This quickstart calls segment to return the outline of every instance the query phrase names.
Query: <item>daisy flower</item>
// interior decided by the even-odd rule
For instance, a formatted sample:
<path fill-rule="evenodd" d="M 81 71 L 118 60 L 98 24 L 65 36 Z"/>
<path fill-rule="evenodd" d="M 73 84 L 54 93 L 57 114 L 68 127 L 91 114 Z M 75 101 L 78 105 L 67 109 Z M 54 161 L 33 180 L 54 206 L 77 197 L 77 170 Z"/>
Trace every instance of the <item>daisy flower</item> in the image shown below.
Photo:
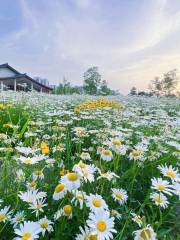
<path fill-rule="evenodd" d="M 101 154 L 101 158 L 105 161 L 111 161 L 111 160 L 113 156 L 112 152 L 108 149 L 103 149 L 100 154 Z"/>
<path fill-rule="evenodd" d="M 141 216 L 138 215 L 134 213 L 131 213 L 132 217 L 133 216 L 132 220 L 137 223 L 139 227 L 141 227 L 143 223 Z"/>
<path fill-rule="evenodd" d="M 48 168 L 53 167 L 56 161 L 54 160 L 56 159 L 49 158 L 45 160 L 46 163 Z"/>
<path fill-rule="evenodd" d="M 20 162 L 25 164 L 26 165 L 33 165 L 37 163 L 38 161 L 39 160 L 35 157 L 30 157 L 32 158 L 28 157 L 26 157 L 22 156 L 18 158 L 18 162 L 19 160 Z"/>
<path fill-rule="evenodd" d="M 55 221 L 56 220 L 60 218 L 58 217 L 65 216 L 69 219 L 73 218 L 72 217 L 72 211 L 73 209 L 71 205 L 65 205 L 62 209 L 58 210 L 54 217 Z"/>
<path fill-rule="evenodd" d="M 12 211 L 9 211 L 10 207 L 11 206 L 6 206 L 2 209 L 0 209 L 0 222 L 6 222 L 4 221 L 9 220 L 11 215 Z"/>
<path fill-rule="evenodd" d="M 152 184 L 151 188 L 157 190 L 157 191 L 165 193 L 169 195 L 172 195 L 173 190 L 172 189 L 172 185 L 170 185 L 168 181 L 164 180 L 161 178 L 155 178 L 151 179 Z"/>
<path fill-rule="evenodd" d="M 31 182 L 27 182 L 26 185 L 27 189 L 30 190 L 35 190 L 37 186 L 37 182 L 33 181 Z"/>
<path fill-rule="evenodd" d="M 175 182 L 172 186 L 173 190 L 174 190 L 174 194 L 178 196 L 179 196 L 179 200 L 180 198 L 180 183 Z"/>
<path fill-rule="evenodd" d="M 103 199 L 102 196 L 101 196 L 97 194 L 93 195 L 93 194 L 88 195 L 90 196 L 86 196 L 86 206 L 90 208 L 91 211 L 95 212 L 99 210 L 107 210 L 108 208 L 107 204 L 106 203 Z"/>
<path fill-rule="evenodd" d="M 29 209 L 35 210 L 31 212 L 35 213 L 34 212 L 36 213 L 36 218 L 38 216 L 40 212 L 44 212 L 43 207 L 47 206 L 48 205 L 44 203 L 45 201 L 45 199 L 40 199 L 36 200 L 32 203 L 30 205 Z"/>
<path fill-rule="evenodd" d="M 68 173 L 65 175 L 61 177 L 61 183 L 63 183 L 68 191 L 70 191 L 78 189 L 80 186 L 80 179 L 77 173 L 73 172 L 69 172 L 71 173 Z"/>
<path fill-rule="evenodd" d="M 89 240 L 90 238 L 90 229 L 86 226 L 85 225 L 84 229 L 80 226 L 79 228 L 81 233 L 76 235 L 76 236 L 75 240 L 87 240 L 85 239 Z"/>
<path fill-rule="evenodd" d="M 101 154 L 104 149 L 103 147 L 99 146 L 97 149 L 97 154 Z"/>
<path fill-rule="evenodd" d="M 39 198 L 38 195 L 38 190 L 27 190 L 26 192 L 22 192 L 20 191 L 18 195 L 22 201 L 29 203 L 33 203 L 35 201 Z"/>
<path fill-rule="evenodd" d="M 25 178 L 25 174 L 22 169 L 20 169 L 16 171 L 16 181 L 19 182 L 23 181 Z"/>
<path fill-rule="evenodd" d="M 151 226 L 147 225 L 147 227 L 136 231 L 134 233 L 135 236 L 134 240 L 157 240 L 156 235 L 156 234 Z"/>
<path fill-rule="evenodd" d="M 154 200 L 155 205 L 159 206 L 165 209 L 166 208 L 168 207 L 169 201 L 168 203 L 167 198 L 163 193 L 159 192 L 161 193 L 154 193 L 150 195 L 150 197 L 152 200 L 153 202 Z"/>
<path fill-rule="evenodd" d="M 60 144 L 58 145 L 53 147 L 52 150 L 53 153 L 58 152 L 64 152 L 65 150 L 64 146 Z"/>
<path fill-rule="evenodd" d="M 109 143 L 108 144 L 112 150 L 116 152 L 118 154 L 125 155 L 127 150 L 127 147 L 126 146 L 122 144 L 120 140 L 115 138 L 116 139 L 111 139 Z"/>
<path fill-rule="evenodd" d="M 15 234 L 19 236 L 14 239 L 16 240 L 32 240 L 37 239 L 39 238 L 39 234 L 41 231 L 40 226 L 39 228 L 39 223 L 37 222 L 26 221 L 22 224 L 20 224 L 19 228 L 14 229 Z"/>
<path fill-rule="evenodd" d="M 180 174 L 179 174 L 177 169 L 173 168 L 170 164 L 169 168 L 165 163 L 164 167 L 163 165 L 159 165 L 158 168 L 163 175 L 170 178 L 172 181 L 180 182 Z"/>
<path fill-rule="evenodd" d="M 85 164 L 82 160 L 80 161 L 78 162 L 80 163 L 75 164 L 73 168 L 73 171 L 77 172 L 81 170 L 86 168 L 87 166 L 86 162 Z"/>
<path fill-rule="evenodd" d="M 81 159 L 84 160 L 91 160 L 90 154 L 87 152 L 82 152 L 80 156 Z"/>
<path fill-rule="evenodd" d="M 37 199 L 41 199 L 46 197 L 48 195 L 46 194 L 48 193 L 41 191 L 37 193 Z"/>
<path fill-rule="evenodd" d="M 74 195 L 72 200 L 70 201 L 75 204 L 76 207 L 79 203 L 80 206 L 80 210 L 81 209 L 83 208 L 84 200 L 86 196 L 86 193 L 84 192 L 79 191 L 75 190 L 76 191 L 72 191 L 73 195 Z"/>
<path fill-rule="evenodd" d="M 33 173 L 33 180 L 36 181 L 38 179 L 42 179 L 40 180 L 44 179 L 44 175 L 42 170 L 36 169 Z"/>
<path fill-rule="evenodd" d="M 83 162 L 79 162 L 81 163 L 77 164 L 73 167 L 73 171 L 77 172 L 79 176 L 83 178 L 85 182 L 90 181 L 88 182 L 93 182 L 94 180 L 94 174 L 97 169 L 98 168 L 94 165 L 93 164 L 91 165 L 84 164 Z"/>
<path fill-rule="evenodd" d="M 120 220 L 122 217 L 122 215 L 116 210 L 112 209 L 111 212 L 111 216 L 115 218 L 116 219 Z"/>
<path fill-rule="evenodd" d="M 63 198 L 66 192 L 65 185 L 63 183 L 59 183 L 55 188 L 54 192 L 53 197 L 54 200 L 58 200 Z"/>
<path fill-rule="evenodd" d="M 104 178 L 110 181 L 113 179 L 118 178 L 120 177 L 113 172 L 109 171 L 108 171 L 104 173 L 102 173 L 99 169 L 100 176 L 96 179 L 98 180 L 102 178 Z"/>
<path fill-rule="evenodd" d="M 17 146 L 15 149 L 20 153 L 26 156 L 28 156 L 30 154 L 34 155 L 37 150 L 38 149 L 34 149 L 29 147 Z"/>
<path fill-rule="evenodd" d="M 97 235 L 97 239 L 104 240 L 114 239 L 113 238 L 113 233 L 116 233 L 116 231 L 114 228 L 114 218 L 110 216 L 109 212 L 105 211 L 98 211 L 94 213 L 90 213 L 89 217 L 87 221 L 87 225 L 88 225 L 92 232 L 92 235 Z"/>
<path fill-rule="evenodd" d="M 39 220 L 39 225 L 43 236 L 44 236 L 46 231 L 50 233 L 51 232 L 53 231 L 53 226 L 52 228 L 53 223 L 49 220 L 48 220 L 46 216 L 45 217 Z"/>
<path fill-rule="evenodd" d="M 129 155 L 129 159 L 132 160 L 142 160 L 143 156 L 143 152 L 142 149 L 133 149 L 131 153 Z"/>
<path fill-rule="evenodd" d="M 14 226 L 15 227 L 20 223 L 24 221 L 25 219 L 25 215 L 24 211 L 21 211 L 17 212 L 13 218 L 12 217 L 11 222 Z"/>
<path fill-rule="evenodd" d="M 115 201 L 119 202 L 121 204 L 125 203 L 126 202 L 127 202 L 128 197 L 127 192 L 123 189 L 122 188 L 120 189 L 112 188 L 112 197 L 113 197 Z"/>

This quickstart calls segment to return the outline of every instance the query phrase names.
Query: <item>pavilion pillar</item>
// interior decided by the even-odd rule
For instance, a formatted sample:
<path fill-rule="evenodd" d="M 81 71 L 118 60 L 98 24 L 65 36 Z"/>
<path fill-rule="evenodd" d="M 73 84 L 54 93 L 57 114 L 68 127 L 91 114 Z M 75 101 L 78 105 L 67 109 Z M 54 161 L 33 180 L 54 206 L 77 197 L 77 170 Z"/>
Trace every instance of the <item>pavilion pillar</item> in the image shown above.
<path fill-rule="evenodd" d="M 33 83 L 31 83 L 31 90 L 32 92 L 34 88 L 33 87 Z"/>
<path fill-rule="evenodd" d="M 14 78 L 14 90 L 16 93 L 17 87 L 16 78 L 15 80 Z"/>
<path fill-rule="evenodd" d="M 3 89 L 3 81 L 1 81 L 0 84 L 1 87 L 0 88 L 2 93 Z"/>

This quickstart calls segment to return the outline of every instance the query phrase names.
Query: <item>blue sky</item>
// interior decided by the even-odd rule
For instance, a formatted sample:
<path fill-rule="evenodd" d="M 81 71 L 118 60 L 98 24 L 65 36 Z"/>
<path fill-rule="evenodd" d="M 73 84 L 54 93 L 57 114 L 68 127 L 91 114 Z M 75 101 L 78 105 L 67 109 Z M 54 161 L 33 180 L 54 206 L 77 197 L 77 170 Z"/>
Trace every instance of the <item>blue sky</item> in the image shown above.
<path fill-rule="evenodd" d="M 180 69 L 180 0 L 37 0 L 7 0 L 1 1 L 0 16 L 0 63 L 7 62 L 21 72 L 25 72 L 32 76 L 39 76 L 47 78 L 52 84 L 56 84 L 63 79 L 64 75 L 73 85 L 79 85 L 83 83 L 83 72 L 92 66 L 98 66 L 102 77 L 108 81 L 110 86 L 114 89 L 118 89 L 123 93 L 127 93 L 133 85 L 142 90 L 147 88 L 149 82 L 155 75 L 160 75 L 174 68 Z"/>

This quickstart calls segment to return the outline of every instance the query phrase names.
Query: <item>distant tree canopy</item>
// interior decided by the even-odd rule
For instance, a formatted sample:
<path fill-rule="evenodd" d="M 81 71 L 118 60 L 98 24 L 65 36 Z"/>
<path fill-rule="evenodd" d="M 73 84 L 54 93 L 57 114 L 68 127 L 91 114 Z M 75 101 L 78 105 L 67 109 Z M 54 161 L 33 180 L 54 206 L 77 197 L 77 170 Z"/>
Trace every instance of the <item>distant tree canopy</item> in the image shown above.
<path fill-rule="evenodd" d="M 162 79 L 158 77 L 155 77 L 155 79 L 151 81 L 151 83 L 149 87 L 150 91 L 153 95 L 159 96 L 163 95 L 165 96 L 169 96 L 173 95 L 173 93 L 178 83 L 179 78 L 177 76 L 177 69 L 172 69 L 174 70 L 168 71 L 168 72 L 164 74 Z"/>
<path fill-rule="evenodd" d="M 83 87 L 86 94 L 95 95 L 114 95 L 115 93 L 115 91 L 111 90 L 108 86 L 108 84 L 106 80 L 101 81 L 101 76 L 98 71 L 98 67 L 95 66 L 90 68 L 84 73 L 83 78 L 84 76 L 84 85 Z"/>
<path fill-rule="evenodd" d="M 95 66 L 90 68 L 84 73 L 83 77 L 84 79 L 83 86 L 72 86 L 71 83 L 64 78 L 62 82 L 60 82 L 58 86 L 53 90 L 54 94 L 64 95 L 75 94 L 73 93 L 79 94 L 86 93 L 84 94 L 97 95 L 113 95 L 118 94 L 118 91 L 111 90 L 108 86 L 108 84 L 106 80 L 101 81 L 101 76 L 98 71 L 98 67 Z"/>
<path fill-rule="evenodd" d="M 129 95 L 133 95 L 150 96 L 154 95 L 159 96 L 175 96 L 175 90 L 178 84 L 178 81 L 179 79 L 177 75 L 177 69 L 174 69 L 164 74 L 162 78 L 158 77 L 156 77 L 152 80 L 151 81 L 148 88 L 149 88 L 149 92 L 141 91 L 137 91 L 136 87 L 132 87 L 130 91 Z M 176 96 L 179 96 L 180 94 L 179 92 L 176 92 Z"/>
<path fill-rule="evenodd" d="M 98 71 L 98 67 L 92 67 L 90 68 L 85 72 L 83 76 L 84 78 L 84 87 L 85 93 L 92 95 L 97 95 L 98 93 L 98 89 L 100 85 L 101 81 L 101 76 Z"/>
<path fill-rule="evenodd" d="M 80 94 L 80 88 L 75 86 L 71 86 L 71 83 L 69 82 L 64 78 L 62 83 L 58 83 L 60 84 L 54 89 L 54 93 L 56 94 L 63 95 L 68 95 L 76 93 L 76 94 Z"/>
<path fill-rule="evenodd" d="M 130 91 L 129 95 L 136 95 L 137 94 L 137 90 L 136 87 L 132 87 Z"/>

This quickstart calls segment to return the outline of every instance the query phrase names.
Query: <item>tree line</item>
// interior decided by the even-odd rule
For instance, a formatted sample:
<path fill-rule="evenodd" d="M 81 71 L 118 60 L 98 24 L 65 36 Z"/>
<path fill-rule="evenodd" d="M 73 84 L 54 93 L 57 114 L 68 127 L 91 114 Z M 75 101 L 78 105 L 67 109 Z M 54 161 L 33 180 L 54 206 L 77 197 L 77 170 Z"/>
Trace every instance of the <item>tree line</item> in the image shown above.
<path fill-rule="evenodd" d="M 114 95 L 118 93 L 118 92 L 113 90 L 109 87 L 107 82 L 106 80 L 102 80 L 102 78 L 100 74 L 97 66 L 96 66 L 89 68 L 83 75 L 83 86 L 72 86 L 70 82 L 66 79 L 64 78 L 62 82 L 61 81 L 57 87 L 55 87 L 54 92 L 56 94 L 63 94 L 67 95 L 72 94 L 80 94 L 99 95 Z"/>
<path fill-rule="evenodd" d="M 148 88 L 149 91 L 137 91 L 136 87 L 132 87 L 130 91 L 129 95 L 134 95 L 155 96 L 168 96 L 166 97 L 180 96 L 180 92 L 176 91 L 175 93 L 175 90 L 179 82 L 179 78 L 177 75 L 177 69 L 173 69 L 164 74 L 162 78 L 160 77 L 156 77 L 152 80 L 151 80 L 149 85 Z"/>

